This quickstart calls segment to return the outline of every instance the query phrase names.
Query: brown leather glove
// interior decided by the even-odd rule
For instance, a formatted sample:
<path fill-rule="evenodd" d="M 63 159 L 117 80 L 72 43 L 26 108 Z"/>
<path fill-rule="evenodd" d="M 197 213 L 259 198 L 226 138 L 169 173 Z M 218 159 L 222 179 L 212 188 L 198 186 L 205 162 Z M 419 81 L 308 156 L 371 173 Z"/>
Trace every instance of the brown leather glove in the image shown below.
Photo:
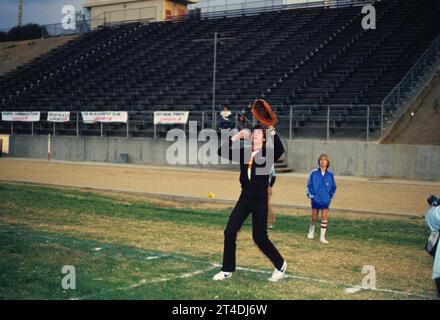
<path fill-rule="evenodd" d="M 275 114 L 268 103 L 263 99 L 258 99 L 254 101 L 254 102 L 251 109 L 253 116 L 263 125 L 268 126 L 272 126 L 277 122 L 277 118 Z"/>

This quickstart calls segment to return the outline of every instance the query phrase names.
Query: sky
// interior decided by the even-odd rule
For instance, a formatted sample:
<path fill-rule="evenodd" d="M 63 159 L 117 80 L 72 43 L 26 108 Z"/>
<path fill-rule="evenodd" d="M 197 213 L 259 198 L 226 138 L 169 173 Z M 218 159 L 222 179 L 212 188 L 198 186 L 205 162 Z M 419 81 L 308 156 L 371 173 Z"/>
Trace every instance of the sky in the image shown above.
<path fill-rule="evenodd" d="M 31 22 L 41 24 L 61 23 L 62 15 L 61 10 L 64 5 L 70 5 L 74 6 L 76 11 L 81 11 L 84 0 L 23 0 L 23 25 Z M 9 29 L 18 24 L 18 0 L 0 0 L 0 29 Z"/>

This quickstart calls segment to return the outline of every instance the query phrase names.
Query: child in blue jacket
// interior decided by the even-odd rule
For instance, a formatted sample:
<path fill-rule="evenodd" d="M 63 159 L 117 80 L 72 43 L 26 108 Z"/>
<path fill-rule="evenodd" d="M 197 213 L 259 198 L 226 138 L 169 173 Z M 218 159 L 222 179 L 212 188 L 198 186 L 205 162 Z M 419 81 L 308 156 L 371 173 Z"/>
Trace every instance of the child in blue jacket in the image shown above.
<path fill-rule="evenodd" d="M 312 213 L 311 222 L 308 235 L 308 239 L 313 239 L 314 237 L 315 225 L 321 209 L 322 214 L 321 227 L 320 242 L 326 244 L 328 243 L 325 237 L 327 226 L 327 219 L 329 206 L 336 190 L 336 183 L 332 172 L 328 171 L 330 164 L 329 157 L 325 154 L 321 154 L 318 160 L 318 168 L 312 170 L 309 176 L 307 184 L 307 197 L 311 199 Z"/>

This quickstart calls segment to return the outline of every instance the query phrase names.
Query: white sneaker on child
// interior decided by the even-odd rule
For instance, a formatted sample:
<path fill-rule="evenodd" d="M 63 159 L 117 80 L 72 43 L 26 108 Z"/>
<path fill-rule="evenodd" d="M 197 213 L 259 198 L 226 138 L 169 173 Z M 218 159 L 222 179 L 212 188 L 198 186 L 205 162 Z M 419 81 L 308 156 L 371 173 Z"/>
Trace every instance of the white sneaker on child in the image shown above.
<path fill-rule="evenodd" d="M 309 239 L 313 239 L 314 237 L 315 230 L 315 226 L 311 224 L 309 228 L 309 231 L 307 237 Z"/>

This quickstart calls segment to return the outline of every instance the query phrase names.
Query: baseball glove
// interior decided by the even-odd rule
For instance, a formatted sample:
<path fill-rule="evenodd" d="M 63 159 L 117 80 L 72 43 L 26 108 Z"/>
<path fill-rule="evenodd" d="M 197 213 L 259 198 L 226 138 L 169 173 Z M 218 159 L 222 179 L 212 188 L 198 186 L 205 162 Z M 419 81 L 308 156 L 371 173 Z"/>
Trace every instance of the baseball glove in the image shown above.
<path fill-rule="evenodd" d="M 275 114 L 268 103 L 263 99 L 256 99 L 251 108 L 252 113 L 255 118 L 263 125 L 268 126 L 273 126 L 276 122 L 277 124 L 277 118 Z"/>

